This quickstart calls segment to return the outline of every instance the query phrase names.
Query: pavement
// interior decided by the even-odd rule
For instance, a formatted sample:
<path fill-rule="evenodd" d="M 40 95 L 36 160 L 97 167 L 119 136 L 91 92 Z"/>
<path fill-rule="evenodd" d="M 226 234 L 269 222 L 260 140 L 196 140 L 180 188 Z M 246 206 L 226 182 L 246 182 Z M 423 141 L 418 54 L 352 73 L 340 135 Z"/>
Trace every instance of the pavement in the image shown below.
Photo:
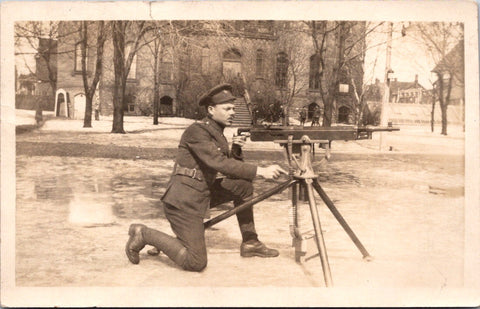
<path fill-rule="evenodd" d="M 246 259 L 239 256 L 240 237 L 234 219 L 227 219 L 207 231 L 209 265 L 202 273 L 183 272 L 164 256 L 151 257 L 142 251 L 140 265 L 130 265 L 123 252 L 129 224 L 138 221 L 171 234 L 159 202 L 170 173 L 179 137 L 192 120 L 177 118 L 161 118 L 155 127 L 150 117 L 125 117 L 124 127 L 128 134 L 111 134 L 111 117 L 92 122 L 93 128 L 84 128 L 81 120 L 58 119 L 46 114 L 45 123 L 37 128 L 29 111 L 17 111 L 16 124 L 32 127 L 16 137 L 17 153 L 16 173 L 17 179 L 16 223 L 18 227 L 16 235 L 16 285 L 22 287 L 86 287 L 81 299 L 72 295 L 82 305 L 163 305 L 242 306 L 265 305 L 269 306 L 388 305 L 430 305 L 461 302 L 463 296 L 447 291 L 462 289 L 469 274 L 465 269 L 465 191 L 464 133 L 461 127 L 450 127 L 450 135 L 443 136 L 424 127 L 401 127 L 401 131 L 384 134 L 384 149 L 379 150 L 379 139 L 346 142 L 334 141 L 330 163 L 315 163 L 323 187 L 375 260 L 367 263 L 326 206 L 317 201 L 335 289 L 325 289 L 324 272 L 314 244 L 308 243 L 308 262 L 295 263 L 295 252 L 291 245 L 289 194 L 285 191 L 255 206 L 256 225 L 263 241 L 280 250 L 280 257 L 272 259 Z M 284 161 L 282 148 L 272 143 L 251 142 L 245 146 L 247 160 L 253 164 L 265 165 Z M 301 221 L 307 233 L 312 225 L 308 204 L 301 202 Z M 88 287 L 106 288 L 120 298 L 106 301 Z M 278 183 L 257 179 L 253 185 L 261 193 Z M 227 127 L 225 134 L 229 140 L 236 129 Z M 226 209 L 212 210 L 213 217 Z"/>

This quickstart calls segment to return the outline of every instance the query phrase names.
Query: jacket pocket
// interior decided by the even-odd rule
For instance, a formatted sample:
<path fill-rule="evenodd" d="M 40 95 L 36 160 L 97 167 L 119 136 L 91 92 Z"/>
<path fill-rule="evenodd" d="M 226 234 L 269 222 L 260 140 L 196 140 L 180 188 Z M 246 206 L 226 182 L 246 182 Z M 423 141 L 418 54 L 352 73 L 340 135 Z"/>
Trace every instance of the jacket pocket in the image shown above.
<path fill-rule="evenodd" d="M 209 188 L 208 187 L 205 181 L 201 181 L 197 179 L 186 176 L 179 176 L 180 178 L 181 183 L 186 185 L 200 192 L 203 192 L 207 190 Z"/>

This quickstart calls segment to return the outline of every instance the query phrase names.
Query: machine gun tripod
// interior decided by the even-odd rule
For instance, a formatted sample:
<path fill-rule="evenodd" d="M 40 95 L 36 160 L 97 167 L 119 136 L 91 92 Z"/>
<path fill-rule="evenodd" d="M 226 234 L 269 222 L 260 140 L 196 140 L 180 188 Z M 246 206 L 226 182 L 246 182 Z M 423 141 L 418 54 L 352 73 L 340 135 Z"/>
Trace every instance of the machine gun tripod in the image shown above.
<path fill-rule="evenodd" d="M 302 250 L 302 245 L 303 237 L 299 230 L 297 208 L 299 188 L 304 188 L 309 205 L 314 230 L 315 234 L 314 237 L 321 263 L 326 286 L 329 287 L 333 285 L 327 252 L 322 231 L 317 205 L 315 199 L 314 192 L 315 190 L 359 250 L 367 262 L 373 259 L 323 189 L 312 167 L 312 149 L 315 143 L 322 145 L 325 149 L 325 156 L 327 160 L 330 155 L 330 139 L 310 139 L 309 135 L 303 135 L 300 139 L 296 138 L 286 130 L 282 131 L 282 135 L 277 133 L 272 135 L 272 131 L 268 130 L 267 134 L 261 132 L 260 135 L 254 131 L 251 136 L 252 140 L 272 140 L 272 136 L 279 137 L 286 136 L 288 139 L 273 139 L 273 141 L 285 147 L 290 168 L 289 179 L 275 187 L 259 195 L 248 200 L 244 203 L 209 220 L 204 223 L 205 229 L 249 207 L 289 188 L 291 188 L 290 192 L 293 212 L 294 224 L 292 233 L 297 262 L 304 253 Z M 326 132 L 328 137 L 342 137 L 337 139 L 362 139 L 371 137 L 371 132 L 367 131 L 368 137 L 356 133 L 353 135 L 342 129 L 339 135 L 332 135 L 332 131 Z M 326 133 L 316 130 L 311 132 L 321 136 Z M 396 131 L 396 128 L 388 128 L 381 131 Z M 295 156 L 295 152 L 300 154 L 299 160 Z"/>

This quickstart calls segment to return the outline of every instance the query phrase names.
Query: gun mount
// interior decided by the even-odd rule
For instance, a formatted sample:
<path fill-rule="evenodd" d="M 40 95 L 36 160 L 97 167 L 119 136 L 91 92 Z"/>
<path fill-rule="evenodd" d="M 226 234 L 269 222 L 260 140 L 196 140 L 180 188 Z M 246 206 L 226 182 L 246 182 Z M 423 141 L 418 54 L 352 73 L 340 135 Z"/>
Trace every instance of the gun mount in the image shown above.
<path fill-rule="evenodd" d="M 255 125 L 248 128 L 239 128 L 236 134 L 248 137 L 253 141 L 272 141 L 285 147 L 289 168 L 289 179 L 283 183 L 257 196 L 250 198 L 242 204 L 214 218 L 204 222 L 204 227 L 208 228 L 215 224 L 284 190 L 289 189 L 292 203 L 290 231 L 292 236 L 292 245 L 295 249 L 295 258 L 297 262 L 303 262 L 316 256 L 320 257 L 326 287 L 333 285 L 330 267 L 319 216 L 319 211 L 315 200 L 314 193 L 316 191 L 325 204 L 361 253 L 365 261 L 371 261 L 372 257 L 360 241 L 323 189 L 318 178 L 312 167 L 312 151 L 316 142 L 325 150 L 325 159 L 329 160 L 331 140 L 350 140 L 371 139 L 373 132 L 386 132 L 399 131 L 399 128 L 391 126 L 386 127 L 362 126 L 309 127 L 295 126 L 269 126 Z M 311 237 L 307 233 L 303 233 L 300 229 L 300 221 L 298 215 L 298 204 L 300 199 L 308 201 L 315 235 Z M 308 239 L 314 240 L 319 253 L 310 257 L 306 257 Z"/>

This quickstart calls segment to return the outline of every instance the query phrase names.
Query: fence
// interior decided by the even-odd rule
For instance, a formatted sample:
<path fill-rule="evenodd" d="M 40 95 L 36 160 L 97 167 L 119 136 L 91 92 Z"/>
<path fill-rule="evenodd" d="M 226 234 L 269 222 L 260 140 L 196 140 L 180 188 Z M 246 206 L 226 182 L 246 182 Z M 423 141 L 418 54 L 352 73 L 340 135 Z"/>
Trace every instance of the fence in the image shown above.
<path fill-rule="evenodd" d="M 389 103 L 387 107 L 388 109 L 388 121 L 389 121 L 395 124 L 430 124 L 431 118 L 432 106 L 428 104 L 394 103 Z M 449 105 L 447 109 L 447 121 L 451 124 L 463 124 L 464 120 L 464 111 L 462 105 Z M 434 117 L 435 123 L 441 123 L 441 110 L 439 105 L 437 102 L 434 112 Z M 368 106 L 381 106 L 381 102 L 368 102 Z"/>

